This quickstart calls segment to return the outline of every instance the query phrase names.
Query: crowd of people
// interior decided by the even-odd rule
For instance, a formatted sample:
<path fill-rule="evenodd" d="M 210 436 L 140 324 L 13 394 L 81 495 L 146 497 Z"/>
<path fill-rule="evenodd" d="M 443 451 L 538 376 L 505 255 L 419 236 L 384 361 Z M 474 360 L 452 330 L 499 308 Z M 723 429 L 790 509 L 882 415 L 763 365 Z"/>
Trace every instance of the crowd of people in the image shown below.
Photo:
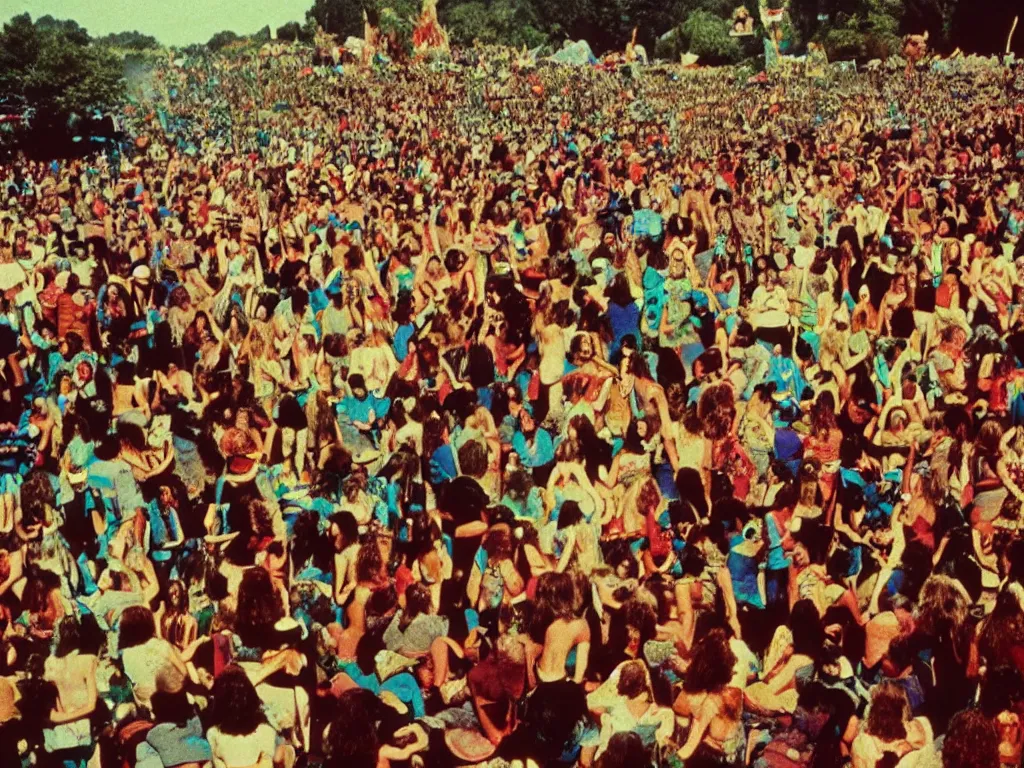
<path fill-rule="evenodd" d="M 452 63 L 363 70 L 325 65 L 298 46 L 278 56 L 247 52 L 189 57 L 156 65 L 119 117 L 131 139 L 101 155 L 42 163 L 19 157 L 0 169 L 0 765 L 72 768 L 259 768 L 400 766 L 894 768 L 1019 766 L 1024 735 L 1024 324 L 1024 134 L 1020 67 L 1001 63 L 752 78 L 733 69 L 537 67 L 500 48 L 457 52 Z"/>

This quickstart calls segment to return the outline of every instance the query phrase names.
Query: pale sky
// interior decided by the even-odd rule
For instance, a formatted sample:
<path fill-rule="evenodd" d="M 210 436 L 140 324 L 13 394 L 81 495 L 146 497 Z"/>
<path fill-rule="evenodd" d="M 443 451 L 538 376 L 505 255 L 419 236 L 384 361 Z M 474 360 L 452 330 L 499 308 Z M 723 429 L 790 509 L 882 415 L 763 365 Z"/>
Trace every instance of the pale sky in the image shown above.
<path fill-rule="evenodd" d="M 0 22 L 6 22 L 13 16 L 27 12 L 35 19 L 48 14 L 60 19 L 74 19 L 95 38 L 113 32 L 137 30 L 155 37 L 164 44 L 181 46 L 206 41 L 217 31 L 230 30 L 240 34 L 250 34 L 269 24 L 274 29 L 290 21 L 302 21 L 313 0 L 0 0 Z"/>

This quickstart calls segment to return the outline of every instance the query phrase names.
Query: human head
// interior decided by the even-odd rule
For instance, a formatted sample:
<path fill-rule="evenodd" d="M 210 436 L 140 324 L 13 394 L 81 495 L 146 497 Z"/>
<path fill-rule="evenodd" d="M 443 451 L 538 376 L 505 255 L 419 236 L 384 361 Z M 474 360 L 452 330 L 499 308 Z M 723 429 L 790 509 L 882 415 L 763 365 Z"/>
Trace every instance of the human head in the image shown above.
<path fill-rule="evenodd" d="M 886 742 L 898 741 L 906 737 L 906 724 L 910 719 L 910 708 L 906 693 L 902 687 L 892 681 L 886 681 L 873 688 L 866 728 L 866 732 Z"/>
<path fill-rule="evenodd" d="M 356 576 L 358 581 L 365 582 L 372 582 L 378 579 L 384 566 L 383 557 L 380 548 L 375 541 L 371 540 L 360 546 L 356 561 Z"/>
<path fill-rule="evenodd" d="M 358 374 L 352 374 L 348 380 L 349 387 L 354 398 L 362 400 L 366 398 L 367 392 L 365 381 L 362 375 Z"/>
<path fill-rule="evenodd" d="M 154 617 L 152 612 L 147 606 L 130 606 L 122 612 L 119 621 L 118 648 L 123 650 L 141 645 L 156 636 L 156 629 Z"/>
<path fill-rule="evenodd" d="M 684 681 L 684 690 L 690 693 L 704 693 L 721 691 L 731 680 L 733 667 L 736 662 L 736 658 L 729 646 L 725 632 L 717 628 L 698 641 L 694 648 L 691 663 Z"/>
<path fill-rule="evenodd" d="M 229 666 L 216 678 L 212 691 L 212 702 L 209 721 L 211 727 L 216 727 L 222 734 L 236 736 L 248 736 L 254 733 L 259 726 L 267 722 L 262 703 L 255 689 L 244 670 L 237 666 Z"/>
<path fill-rule="evenodd" d="M 942 756 L 942 768 L 986 768 L 1000 764 L 1000 737 L 995 724 L 981 712 L 975 709 L 968 709 L 959 713 L 952 718 L 943 743 Z"/>
<path fill-rule="evenodd" d="M 81 626 L 78 619 L 73 615 L 67 615 L 60 622 L 57 629 L 57 644 L 54 655 L 58 657 L 64 657 L 74 651 L 80 650 L 82 646 L 82 637 Z"/>
<path fill-rule="evenodd" d="M 338 700 L 335 717 L 330 726 L 325 740 L 326 768 L 377 768 L 380 745 L 377 724 L 384 717 L 387 706 L 368 689 L 355 688 L 346 691 Z"/>
<path fill-rule="evenodd" d="M 431 611 L 432 601 L 429 587 L 423 583 L 417 582 L 407 588 L 405 596 L 406 602 L 405 615 L 410 619 L 420 615 L 428 615 Z"/>
<path fill-rule="evenodd" d="M 646 670 L 642 662 L 633 661 L 627 663 L 620 669 L 617 690 L 618 694 L 628 699 L 632 699 L 645 695 L 650 697 L 651 693 Z"/>
<path fill-rule="evenodd" d="M 285 615 L 280 597 L 267 570 L 258 567 L 248 569 L 244 573 L 238 589 L 236 624 L 240 634 L 249 631 L 257 631 L 269 629 Z"/>
<path fill-rule="evenodd" d="M 329 518 L 330 530 L 335 550 L 339 552 L 358 541 L 358 524 L 353 514 L 349 511 L 344 510 L 334 514 Z"/>
<path fill-rule="evenodd" d="M 632 731 L 614 733 L 609 741 L 606 749 L 594 764 L 595 768 L 633 768 L 633 766 L 649 765 L 651 758 L 648 750 L 639 734 Z"/>

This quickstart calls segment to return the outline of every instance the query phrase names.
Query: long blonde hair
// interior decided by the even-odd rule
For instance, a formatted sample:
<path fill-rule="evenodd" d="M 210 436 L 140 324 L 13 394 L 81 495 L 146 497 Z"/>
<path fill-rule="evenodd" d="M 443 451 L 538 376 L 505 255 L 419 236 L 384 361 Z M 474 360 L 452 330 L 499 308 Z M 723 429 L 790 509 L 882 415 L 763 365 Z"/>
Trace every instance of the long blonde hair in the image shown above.
<path fill-rule="evenodd" d="M 961 661 L 966 661 L 966 655 L 961 653 L 963 636 L 969 614 L 971 600 L 966 590 L 959 581 L 941 574 L 934 574 L 925 581 L 920 593 L 916 612 L 918 629 L 940 640 L 952 641 L 955 652 Z"/>

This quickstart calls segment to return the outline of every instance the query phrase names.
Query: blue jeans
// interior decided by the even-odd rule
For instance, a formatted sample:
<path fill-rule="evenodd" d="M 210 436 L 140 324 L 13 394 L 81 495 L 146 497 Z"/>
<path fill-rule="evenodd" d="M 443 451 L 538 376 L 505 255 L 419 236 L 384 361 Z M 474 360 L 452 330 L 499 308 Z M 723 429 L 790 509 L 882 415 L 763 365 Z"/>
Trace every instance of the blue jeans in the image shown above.
<path fill-rule="evenodd" d="M 788 590 L 788 569 L 766 570 L 766 591 L 767 605 L 770 607 L 786 602 Z"/>
<path fill-rule="evenodd" d="M 680 496 L 675 480 L 674 472 L 670 464 L 666 463 L 661 463 L 654 466 L 654 476 L 656 480 L 660 491 L 664 498 L 669 502 L 678 500 Z"/>

